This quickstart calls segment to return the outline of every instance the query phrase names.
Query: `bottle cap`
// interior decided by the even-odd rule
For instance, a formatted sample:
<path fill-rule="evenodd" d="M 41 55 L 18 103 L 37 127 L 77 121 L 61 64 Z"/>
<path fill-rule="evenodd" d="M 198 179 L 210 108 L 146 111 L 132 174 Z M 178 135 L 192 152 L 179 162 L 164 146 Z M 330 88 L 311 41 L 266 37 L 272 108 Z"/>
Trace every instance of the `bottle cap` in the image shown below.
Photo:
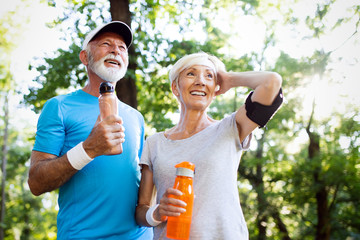
<path fill-rule="evenodd" d="M 180 176 L 193 177 L 194 177 L 195 167 L 195 165 L 193 163 L 189 162 L 183 162 L 176 165 L 175 168 L 177 168 L 176 175 Z"/>
<path fill-rule="evenodd" d="M 102 82 L 100 85 L 100 86 L 99 90 L 100 94 L 107 92 L 114 92 L 114 87 L 111 83 L 107 82 Z"/>

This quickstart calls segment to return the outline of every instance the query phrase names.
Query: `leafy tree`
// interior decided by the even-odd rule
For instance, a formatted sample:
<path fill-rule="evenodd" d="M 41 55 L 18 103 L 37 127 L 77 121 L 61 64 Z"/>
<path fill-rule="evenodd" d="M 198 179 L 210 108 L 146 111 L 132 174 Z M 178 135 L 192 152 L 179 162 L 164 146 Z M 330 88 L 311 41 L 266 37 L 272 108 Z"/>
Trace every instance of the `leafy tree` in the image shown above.
<path fill-rule="evenodd" d="M 293 15 L 292 4 L 298 2 L 281 0 L 252 1 L 208 0 L 201 3 L 193 1 L 167 1 L 159 2 L 147 0 L 137 1 L 68 1 L 68 5 L 62 18 L 50 25 L 58 28 L 64 21 L 69 28 L 65 30 L 64 39 L 72 43 L 68 49 L 59 49 L 54 58 L 38 59 L 33 65 L 39 72 L 39 76 L 34 80 L 42 87 L 33 89 L 25 98 L 36 110 L 40 110 L 45 101 L 52 96 L 83 86 L 86 80 L 85 70 L 78 60 L 81 40 L 95 23 L 111 20 L 121 20 L 131 25 L 134 32 L 134 42 L 130 51 L 130 66 L 126 77 L 117 86 L 117 93 L 119 98 L 141 111 L 150 127 L 159 131 L 172 126 L 171 116 L 177 111 L 177 104 L 171 93 L 167 74 L 169 68 L 180 56 L 197 51 L 204 51 L 212 53 L 224 61 L 228 69 L 234 71 L 259 70 L 273 70 L 283 75 L 283 87 L 285 98 L 285 103 L 266 128 L 257 130 L 253 135 L 256 148 L 244 154 L 239 170 L 239 192 L 251 239 L 322 239 L 352 237 L 359 237 L 358 205 L 359 193 L 359 110 L 352 106 L 345 116 L 335 113 L 328 119 L 321 120 L 304 115 L 302 103 L 304 96 L 298 93 L 312 81 L 317 80 L 312 76 L 329 77 L 328 65 L 334 52 L 318 49 L 310 56 L 296 59 L 282 51 L 278 57 L 272 59 L 268 53 L 277 46 L 277 32 L 284 23 L 296 27 L 302 22 Z M 214 25 L 213 19 L 217 19 L 219 11 L 226 11 L 231 19 L 243 15 L 257 16 L 264 24 L 266 28 L 262 49 L 240 56 L 232 52 L 232 47 L 227 41 L 232 35 Z M 326 17 L 337 1 L 326 1 L 317 5 L 315 16 L 310 13 L 305 22 L 313 33 L 308 37 L 318 37 L 345 22 L 359 18 L 359 5 L 353 5 L 351 17 L 342 17 L 333 25 L 328 27 Z M 237 109 L 243 102 L 249 90 L 238 88 L 215 100 L 210 109 L 210 114 L 217 119 Z M 299 151 L 290 151 L 289 145 L 302 136 L 307 136 L 310 142 L 298 145 Z M 48 215 L 40 217 L 49 219 L 50 227 L 54 229 L 54 220 L 50 220 L 56 211 L 51 207 Z M 24 230 L 24 237 L 26 232 L 38 233 L 41 229 L 32 228 Z M 354 33 L 345 40 L 356 36 L 359 20 L 355 24 Z M 175 29 L 179 34 L 175 36 L 167 34 Z M 197 33 L 194 37 L 188 37 L 195 28 Z M 48 1 L 56 7 L 57 1 Z"/>
<path fill-rule="evenodd" d="M 30 150 L 33 143 L 33 132 L 26 127 L 22 129 L 18 129 L 14 124 L 15 115 L 12 101 L 15 97 L 17 93 L 17 84 L 11 71 L 11 55 L 22 38 L 21 34 L 26 26 L 28 19 L 26 14 L 23 15 L 21 9 L 18 5 L 14 10 L 4 13 L 0 19 L 0 106 L 3 111 L 0 111 L 0 131 L 1 135 L 0 142 L 1 149 L 0 154 L 2 166 L 1 171 L 1 198 L 0 239 L 55 239 L 55 235 L 52 238 L 46 235 L 51 233 L 51 225 L 55 221 L 43 221 L 47 217 L 51 219 L 55 219 L 55 215 L 50 211 L 45 211 L 42 202 L 46 197 L 34 198 L 28 189 L 27 182 L 28 161 L 30 157 Z M 26 7 L 28 3 L 22 0 L 22 6 Z"/>
<path fill-rule="evenodd" d="M 13 90 L 14 83 L 10 71 L 10 65 L 9 56 L 15 45 L 15 44 L 10 37 L 14 37 L 9 31 L 12 26 L 5 26 L 4 22 L 11 22 L 8 20 L 12 19 L 12 14 L 6 14 L 0 21 L 2 27 L 0 27 L 0 53 L 1 51 L 0 60 L 0 96 L 4 105 L 2 106 L 4 115 L 1 116 L 3 123 L 3 140 L 1 143 L 1 177 L 1 203 L 0 226 L 0 238 L 3 239 L 4 237 L 4 229 L 8 226 L 5 222 L 6 206 L 6 195 L 5 191 L 6 187 L 7 175 L 8 150 L 9 148 L 8 144 L 9 134 L 9 95 Z"/>

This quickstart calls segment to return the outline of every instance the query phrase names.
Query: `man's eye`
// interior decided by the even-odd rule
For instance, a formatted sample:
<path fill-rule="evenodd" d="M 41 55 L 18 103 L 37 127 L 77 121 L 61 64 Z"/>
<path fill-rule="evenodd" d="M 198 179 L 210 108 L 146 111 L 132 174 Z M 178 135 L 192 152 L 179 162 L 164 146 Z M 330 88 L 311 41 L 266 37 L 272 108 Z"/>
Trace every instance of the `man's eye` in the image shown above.
<path fill-rule="evenodd" d="M 188 72 L 187 75 L 190 76 L 194 76 L 194 73 L 192 72 Z"/>
<path fill-rule="evenodd" d="M 105 45 L 109 46 L 110 44 L 108 42 L 104 42 L 103 45 Z"/>
<path fill-rule="evenodd" d="M 213 75 L 212 74 L 208 74 L 207 77 L 209 78 L 213 78 Z"/>

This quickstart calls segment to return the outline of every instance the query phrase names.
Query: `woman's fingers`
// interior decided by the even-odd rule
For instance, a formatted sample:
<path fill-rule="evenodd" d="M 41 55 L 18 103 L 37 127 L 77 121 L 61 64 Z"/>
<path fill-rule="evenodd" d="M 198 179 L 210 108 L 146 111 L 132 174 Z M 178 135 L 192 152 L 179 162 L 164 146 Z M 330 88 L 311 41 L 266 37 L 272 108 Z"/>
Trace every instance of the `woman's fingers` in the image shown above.
<path fill-rule="evenodd" d="M 164 216 L 178 216 L 186 211 L 185 206 L 186 208 L 186 203 L 183 201 L 179 199 L 174 198 L 174 197 L 183 195 L 182 194 L 182 192 L 176 189 L 172 188 L 168 188 L 164 194 L 160 201 L 159 208 L 159 213 L 163 219 Z"/>

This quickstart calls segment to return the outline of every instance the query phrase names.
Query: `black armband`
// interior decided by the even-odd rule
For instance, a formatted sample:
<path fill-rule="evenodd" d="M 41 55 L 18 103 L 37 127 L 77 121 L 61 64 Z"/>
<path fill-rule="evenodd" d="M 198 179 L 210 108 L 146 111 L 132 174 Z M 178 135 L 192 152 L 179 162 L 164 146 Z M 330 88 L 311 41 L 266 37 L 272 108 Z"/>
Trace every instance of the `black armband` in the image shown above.
<path fill-rule="evenodd" d="M 279 92 L 276 97 L 272 104 L 269 106 L 261 104 L 257 102 L 252 102 L 251 97 L 253 93 L 253 91 L 250 93 L 246 100 L 245 104 L 246 114 L 249 119 L 256 123 L 260 126 L 260 128 L 264 127 L 267 123 L 273 116 L 279 108 L 283 102 L 283 98 L 282 89 L 280 88 Z"/>

